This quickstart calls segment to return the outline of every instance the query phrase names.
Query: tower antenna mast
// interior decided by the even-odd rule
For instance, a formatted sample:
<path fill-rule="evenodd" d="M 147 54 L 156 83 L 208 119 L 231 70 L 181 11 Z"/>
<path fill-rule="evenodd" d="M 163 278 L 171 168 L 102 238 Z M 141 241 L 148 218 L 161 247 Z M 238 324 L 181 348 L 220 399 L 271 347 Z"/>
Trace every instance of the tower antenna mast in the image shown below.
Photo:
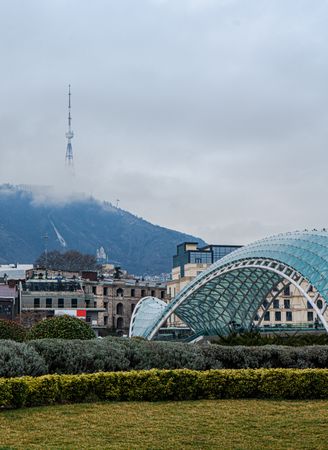
<path fill-rule="evenodd" d="M 74 134 L 71 128 L 71 120 L 72 122 L 71 113 L 71 85 L 69 85 L 68 100 L 68 131 L 66 132 L 67 144 L 65 161 L 67 166 L 69 167 L 73 167 L 73 153 L 72 149 L 71 140 L 74 136 Z"/>

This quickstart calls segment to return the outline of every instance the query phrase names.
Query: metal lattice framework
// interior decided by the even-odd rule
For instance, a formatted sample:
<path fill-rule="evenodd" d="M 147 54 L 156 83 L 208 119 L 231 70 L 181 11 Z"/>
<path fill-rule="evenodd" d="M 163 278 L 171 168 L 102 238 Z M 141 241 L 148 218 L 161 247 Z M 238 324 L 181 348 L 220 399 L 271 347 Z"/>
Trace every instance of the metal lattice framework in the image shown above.
<path fill-rule="evenodd" d="M 131 319 L 130 336 L 142 336 L 151 340 L 168 318 L 174 313 L 189 326 L 198 335 L 206 335 L 227 334 L 231 329 L 231 324 L 236 323 L 245 329 L 251 329 L 255 317 L 260 311 L 259 324 L 263 320 L 264 314 L 274 300 L 287 285 L 294 285 L 313 308 L 328 333 L 328 325 L 324 316 L 328 303 L 328 234 L 324 231 L 305 231 L 277 235 L 253 243 L 235 251 L 218 261 L 191 282 L 168 304 L 152 297 L 143 298 L 137 306 Z M 318 309 L 317 302 L 319 298 L 323 300 L 323 307 Z M 310 297 L 309 292 L 314 290 L 316 295 Z"/>

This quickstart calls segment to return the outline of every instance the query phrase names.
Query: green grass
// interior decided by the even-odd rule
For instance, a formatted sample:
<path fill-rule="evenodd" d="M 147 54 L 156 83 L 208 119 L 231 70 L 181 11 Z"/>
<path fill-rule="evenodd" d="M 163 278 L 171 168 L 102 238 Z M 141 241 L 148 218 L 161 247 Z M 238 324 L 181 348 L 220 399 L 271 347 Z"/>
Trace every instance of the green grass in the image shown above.
<path fill-rule="evenodd" d="M 326 437 L 328 418 L 328 401 L 275 401 L 253 400 L 205 400 L 185 402 L 133 403 L 105 403 L 62 405 L 7 411 L 0 412 L 0 449 L 57 449 L 134 449 L 138 450 L 147 449 L 247 449 L 251 450 L 262 449 L 328 449 Z"/>

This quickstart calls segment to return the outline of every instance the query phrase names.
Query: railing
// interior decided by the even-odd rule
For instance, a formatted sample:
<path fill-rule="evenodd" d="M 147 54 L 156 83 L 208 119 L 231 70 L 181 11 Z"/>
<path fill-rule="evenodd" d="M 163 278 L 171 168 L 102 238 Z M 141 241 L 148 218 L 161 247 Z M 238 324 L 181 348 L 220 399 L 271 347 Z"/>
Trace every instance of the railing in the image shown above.
<path fill-rule="evenodd" d="M 323 330 L 324 326 L 320 323 L 314 324 L 316 323 L 301 323 L 297 324 L 288 324 L 270 325 L 258 327 L 257 330 L 262 333 L 270 332 L 287 331 L 285 332 L 292 331 L 308 331 Z"/>

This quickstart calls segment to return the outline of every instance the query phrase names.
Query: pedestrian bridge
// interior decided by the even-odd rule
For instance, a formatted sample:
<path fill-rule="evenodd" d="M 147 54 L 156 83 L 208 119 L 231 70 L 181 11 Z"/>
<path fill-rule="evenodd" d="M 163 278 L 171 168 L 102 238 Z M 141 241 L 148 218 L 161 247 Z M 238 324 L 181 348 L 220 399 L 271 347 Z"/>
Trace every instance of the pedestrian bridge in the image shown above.
<path fill-rule="evenodd" d="M 193 280 L 167 305 L 163 300 L 152 297 L 146 297 L 140 300 L 135 309 L 131 319 L 129 335 L 142 337 L 151 340 L 171 315 L 175 314 L 188 326 L 193 330 L 196 336 L 208 336 L 229 334 L 232 324 L 237 324 L 245 330 L 251 330 L 256 316 L 260 311 L 259 322 L 260 325 L 266 311 L 277 296 L 289 285 L 294 285 L 306 301 L 310 303 L 324 329 L 328 332 L 328 325 L 324 316 L 328 303 L 328 231 L 307 231 L 292 232 L 275 235 L 252 243 L 232 252 L 212 265 Z M 317 306 L 318 299 L 322 299 L 322 309 Z"/>

